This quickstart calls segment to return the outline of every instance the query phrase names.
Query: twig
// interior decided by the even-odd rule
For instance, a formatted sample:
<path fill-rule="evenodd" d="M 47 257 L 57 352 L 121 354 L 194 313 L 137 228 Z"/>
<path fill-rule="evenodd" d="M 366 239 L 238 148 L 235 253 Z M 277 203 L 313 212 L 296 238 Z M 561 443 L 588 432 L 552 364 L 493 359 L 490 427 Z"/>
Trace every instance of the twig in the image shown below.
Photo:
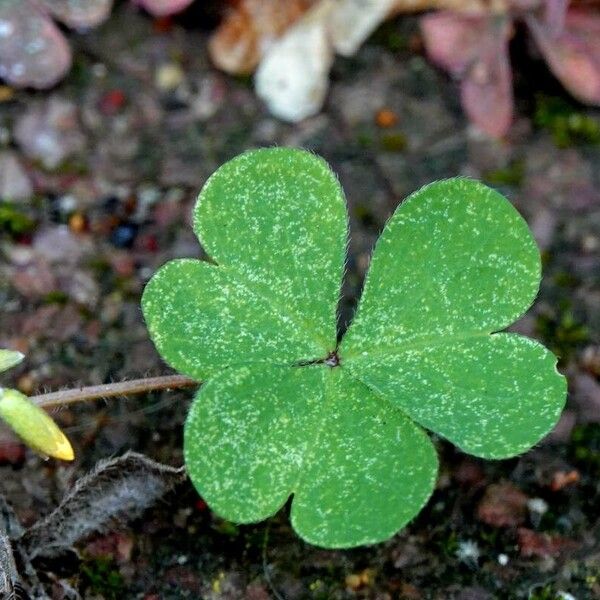
<path fill-rule="evenodd" d="M 200 383 L 187 377 L 178 375 L 165 376 L 146 378 L 65 390 L 34 396 L 29 399 L 43 408 L 48 408 L 86 401 L 90 401 L 99 399 L 133 395 L 146 393 L 154 391 L 179 389 L 197 387 Z"/>

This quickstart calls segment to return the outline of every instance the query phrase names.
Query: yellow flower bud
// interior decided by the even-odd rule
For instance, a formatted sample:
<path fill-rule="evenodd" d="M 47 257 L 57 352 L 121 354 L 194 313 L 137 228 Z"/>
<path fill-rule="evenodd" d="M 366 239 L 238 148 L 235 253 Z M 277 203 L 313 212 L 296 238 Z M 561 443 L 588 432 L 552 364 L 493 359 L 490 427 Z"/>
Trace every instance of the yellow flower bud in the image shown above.
<path fill-rule="evenodd" d="M 0 416 L 28 446 L 42 454 L 66 461 L 74 460 L 74 451 L 68 439 L 52 419 L 45 411 L 29 400 L 26 396 L 15 390 L 0 388 Z"/>
<path fill-rule="evenodd" d="M 22 361 L 24 357 L 20 352 L 13 351 L 2 349 L 0 349 L 0 372 L 4 371 L 16 365 Z"/>

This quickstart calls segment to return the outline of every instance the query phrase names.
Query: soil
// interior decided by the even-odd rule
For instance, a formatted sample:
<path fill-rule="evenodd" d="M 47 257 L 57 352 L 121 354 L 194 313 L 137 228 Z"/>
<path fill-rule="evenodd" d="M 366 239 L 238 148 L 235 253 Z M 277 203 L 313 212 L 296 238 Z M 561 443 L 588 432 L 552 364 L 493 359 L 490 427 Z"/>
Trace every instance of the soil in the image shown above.
<path fill-rule="evenodd" d="M 210 66 L 206 51 L 209 25 L 201 9 L 161 27 L 123 4 L 103 27 L 84 35 L 71 35 L 76 62 L 67 80 L 48 93 L 20 91 L 0 106 L 0 126 L 34 185 L 32 199 L 3 205 L 0 220 L 0 347 L 20 348 L 28 359 L 2 378 L 27 393 L 168 373 L 148 337 L 139 308 L 141 289 L 157 267 L 173 257 L 202 255 L 190 227 L 190 210 L 203 181 L 222 163 L 247 148 L 274 144 L 306 147 L 328 159 L 347 192 L 351 218 L 350 256 L 340 323 L 347 323 L 356 302 L 373 243 L 390 215 L 406 194 L 435 179 L 462 174 L 477 177 L 500 189 L 526 217 L 544 253 L 544 278 L 537 303 L 513 329 L 541 340 L 560 356 L 560 370 L 569 377 L 569 404 L 555 432 L 520 458 L 494 462 L 471 458 L 436 438 L 442 464 L 436 492 L 421 515 L 397 536 L 380 545 L 348 551 L 326 551 L 303 544 L 290 527 L 286 509 L 266 523 L 240 527 L 215 517 L 187 482 L 139 518 L 83 541 L 70 561 L 39 566 L 42 578 L 64 578 L 86 598 L 129 599 L 351 599 L 600 599 L 600 146 L 591 140 L 557 137 L 556 120 L 538 117 L 551 98 L 565 110 L 598 124 L 600 112 L 580 106 L 564 95 L 542 65 L 515 45 L 518 116 L 508 140 L 492 141 L 470 127 L 459 109 L 457 85 L 431 66 L 418 50 L 416 20 L 405 17 L 382 27 L 354 58 L 335 60 L 329 97 L 322 114 L 293 126 L 272 118 L 253 94 L 251 79 L 227 77 Z M 182 465 L 182 426 L 192 394 L 183 390 L 74 406 L 53 413 L 74 443 L 78 459 L 70 466 L 44 460 L 17 445 L 3 428 L 0 446 L 0 490 L 27 526 L 54 507 L 71 484 L 99 460 L 133 449 L 168 465 Z M 175 89 L 160 89 L 157 74 L 164 67 L 180 70 L 181 81 Z M 25 134 L 15 135 L 22 118 L 37 116 Z M 50 133 L 56 165 L 43 142 Z M 396 118 L 376 118 L 383 108 Z"/>

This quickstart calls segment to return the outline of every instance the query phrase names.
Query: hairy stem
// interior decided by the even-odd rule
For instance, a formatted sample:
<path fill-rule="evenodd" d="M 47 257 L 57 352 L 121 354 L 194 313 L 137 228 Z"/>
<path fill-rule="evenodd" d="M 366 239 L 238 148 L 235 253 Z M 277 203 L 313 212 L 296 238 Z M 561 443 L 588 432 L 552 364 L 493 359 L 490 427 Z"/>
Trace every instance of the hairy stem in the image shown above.
<path fill-rule="evenodd" d="M 176 375 L 164 376 L 131 380 L 114 383 L 64 390 L 30 397 L 31 401 L 42 407 L 46 408 L 99 399 L 141 394 L 153 391 L 181 389 L 186 388 L 197 387 L 200 383 L 184 376 Z"/>

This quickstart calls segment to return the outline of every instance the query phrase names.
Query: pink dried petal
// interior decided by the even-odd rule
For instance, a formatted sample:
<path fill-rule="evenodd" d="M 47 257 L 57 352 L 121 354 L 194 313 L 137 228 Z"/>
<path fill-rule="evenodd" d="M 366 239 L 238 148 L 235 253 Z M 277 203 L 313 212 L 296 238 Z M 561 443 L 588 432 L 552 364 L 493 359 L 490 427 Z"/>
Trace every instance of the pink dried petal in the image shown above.
<path fill-rule="evenodd" d="M 567 13 L 564 30 L 559 34 L 555 34 L 546 26 L 535 17 L 528 17 L 527 23 L 550 68 L 555 75 L 573 96 L 582 102 L 596 105 L 600 104 L 600 16 L 599 12 L 571 10 Z"/>
<path fill-rule="evenodd" d="M 70 47 L 60 31 L 46 14 L 34 3 L 29 0 L 4 0 L 0 5 L 0 77 L 15 87 L 32 87 L 40 89 L 51 87 L 64 77 L 71 65 L 71 54 Z"/>
<path fill-rule="evenodd" d="M 528 11 L 539 9 L 541 3 L 553 1 L 551 0 L 508 0 L 508 8 L 514 12 L 522 13 Z M 557 0 L 558 2 L 562 2 L 564 0 Z"/>
<path fill-rule="evenodd" d="M 487 28 L 488 17 L 481 15 L 469 15 L 452 12 L 437 12 L 426 15 L 420 19 L 420 25 L 426 50 L 431 61 L 456 77 L 462 75 L 477 55 Z"/>
<path fill-rule="evenodd" d="M 180 12 L 192 3 L 193 0 L 134 0 L 135 3 L 143 8 L 153 15 L 159 17 L 174 14 Z"/>
<path fill-rule="evenodd" d="M 546 25 L 549 31 L 556 35 L 560 34 L 564 28 L 567 11 L 570 0 L 546 0 L 545 13 L 545 19 Z"/>
<path fill-rule="evenodd" d="M 513 99 L 512 76 L 509 58 L 508 44 L 510 32 L 510 24 L 508 19 L 499 20 L 497 16 L 490 18 L 485 26 L 475 59 L 469 67 L 461 86 L 461 103 L 470 120 L 485 132 L 494 137 L 500 137 L 508 133 L 513 117 Z"/>
<path fill-rule="evenodd" d="M 565 26 L 567 29 L 571 29 L 585 38 L 587 42 L 597 41 L 600 34 L 600 13 L 598 9 L 594 10 L 586 10 L 582 8 L 574 8 L 567 11 Z"/>
<path fill-rule="evenodd" d="M 97 26 L 107 19 L 110 14 L 114 0 L 41 0 L 43 7 L 56 18 L 69 27 L 76 29 L 86 29 Z"/>

